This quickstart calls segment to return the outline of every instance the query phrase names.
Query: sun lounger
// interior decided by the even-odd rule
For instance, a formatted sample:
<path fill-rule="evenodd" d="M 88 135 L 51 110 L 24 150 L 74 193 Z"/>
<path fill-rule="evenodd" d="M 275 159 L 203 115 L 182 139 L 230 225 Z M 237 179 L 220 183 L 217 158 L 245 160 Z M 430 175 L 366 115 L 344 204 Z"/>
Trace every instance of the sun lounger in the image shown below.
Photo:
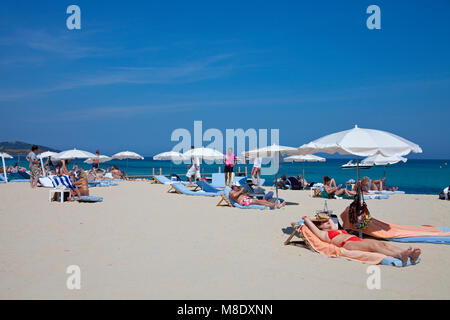
<path fill-rule="evenodd" d="M 267 208 L 269 208 L 268 207 L 261 205 L 255 205 L 243 206 L 236 202 L 230 199 L 229 196 L 230 189 L 225 189 L 223 193 L 221 195 L 220 193 L 221 199 L 217 205 L 218 206 L 223 206 L 236 207 L 242 209 L 254 209 L 263 210 Z"/>
<path fill-rule="evenodd" d="M 395 191 L 385 190 L 378 191 L 374 190 L 370 190 L 369 193 L 378 194 L 392 195 L 393 194 L 405 194 L 405 192 L 403 191 L 398 191 L 400 190 Z"/>
<path fill-rule="evenodd" d="M 203 180 L 201 180 L 196 182 L 196 189 L 192 190 L 195 191 L 199 188 L 205 192 L 217 193 L 222 192 L 224 191 L 216 188 L 209 183 Z"/>
<path fill-rule="evenodd" d="M 294 230 L 284 243 L 286 245 L 292 244 L 299 245 L 297 242 L 291 242 L 292 238 L 297 234 L 302 240 L 303 246 L 315 252 L 318 252 L 329 257 L 343 257 L 352 260 L 370 264 L 378 264 L 399 267 L 414 265 L 421 261 L 421 256 L 413 265 L 409 257 L 405 266 L 400 259 L 395 258 L 376 253 L 359 251 L 349 250 L 335 246 L 334 244 L 327 243 L 318 238 L 313 232 L 308 229 L 303 220 L 299 220 L 301 221 L 292 223 L 291 225 Z"/>
<path fill-rule="evenodd" d="M 223 191 L 214 192 L 194 191 L 188 189 L 184 184 L 180 183 L 171 183 L 168 191 L 169 193 L 174 192 L 180 194 L 195 196 L 208 196 L 213 197 L 223 193 Z"/>
<path fill-rule="evenodd" d="M 188 184 L 188 182 L 184 181 L 173 181 L 162 175 L 155 175 L 154 177 L 153 175 L 153 179 L 152 183 L 159 184 L 165 184 L 170 185 L 174 183 Z"/>

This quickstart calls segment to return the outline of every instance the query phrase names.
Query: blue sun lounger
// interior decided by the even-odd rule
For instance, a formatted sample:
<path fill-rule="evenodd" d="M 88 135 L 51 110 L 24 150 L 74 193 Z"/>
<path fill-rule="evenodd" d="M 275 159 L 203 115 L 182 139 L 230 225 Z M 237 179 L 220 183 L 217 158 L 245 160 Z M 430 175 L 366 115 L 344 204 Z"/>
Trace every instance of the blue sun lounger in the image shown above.
<path fill-rule="evenodd" d="M 223 191 L 215 192 L 193 191 L 187 188 L 184 184 L 175 182 L 173 184 L 172 182 L 168 191 L 169 193 L 174 192 L 180 194 L 195 196 L 208 196 L 213 197 L 223 193 Z"/>
<path fill-rule="evenodd" d="M 156 175 L 152 177 L 154 178 L 153 183 L 165 184 L 170 185 L 174 183 L 188 184 L 188 182 L 184 181 L 173 181 L 162 175 Z"/>
<path fill-rule="evenodd" d="M 199 189 L 200 187 L 204 192 L 208 192 L 215 193 L 223 192 L 223 190 L 220 190 L 216 188 L 209 183 L 203 180 L 199 180 L 201 181 L 197 181 L 196 183 Z M 192 190 L 195 191 L 196 191 L 196 189 Z"/>

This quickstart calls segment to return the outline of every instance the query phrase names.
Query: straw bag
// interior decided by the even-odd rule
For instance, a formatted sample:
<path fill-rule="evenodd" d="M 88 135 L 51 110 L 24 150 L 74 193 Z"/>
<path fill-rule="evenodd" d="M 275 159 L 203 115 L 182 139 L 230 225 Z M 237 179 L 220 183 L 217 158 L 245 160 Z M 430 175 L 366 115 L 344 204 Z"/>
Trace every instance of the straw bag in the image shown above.
<path fill-rule="evenodd" d="M 365 202 L 362 195 L 362 190 L 360 182 L 358 180 L 357 185 L 357 193 L 354 198 L 354 201 L 350 204 L 349 209 L 349 220 L 353 226 L 357 229 L 362 230 L 366 228 L 371 222 L 372 218 Z"/>

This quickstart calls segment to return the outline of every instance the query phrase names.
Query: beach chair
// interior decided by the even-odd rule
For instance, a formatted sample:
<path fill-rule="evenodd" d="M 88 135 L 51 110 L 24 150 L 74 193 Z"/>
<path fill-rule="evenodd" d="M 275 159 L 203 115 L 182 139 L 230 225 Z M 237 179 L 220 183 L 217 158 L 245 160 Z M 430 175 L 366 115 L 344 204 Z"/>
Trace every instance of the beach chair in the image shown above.
<path fill-rule="evenodd" d="M 220 200 L 216 206 L 221 206 L 234 207 L 242 209 L 256 209 L 263 210 L 267 208 L 269 208 L 268 207 L 261 205 L 255 205 L 243 206 L 236 202 L 230 199 L 229 196 L 230 189 L 225 189 L 220 195 L 221 199 Z"/>
<path fill-rule="evenodd" d="M 251 186 L 247 183 L 247 178 L 238 177 L 240 178 L 238 181 L 241 186 L 247 191 L 248 191 L 250 196 L 259 199 L 264 199 L 264 198 L 266 194 L 265 192 L 256 192 L 256 190 Z"/>
<path fill-rule="evenodd" d="M 174 183 L 188 184 L 188 182 L 184 181 L 173 181 L 162 175 L 156 175 L 152 177 L 154 178 L 153 179 L 151 183 L 156 184 L 165 184 L 170 185 Z"/>
<path fill-rule="evenodd" d="M 213 192 L 208 192 L 198 191 L 196 192 L 188 189 L 184 184 L 180 183 L 171 183 L 169 188 L 168 193 L 175 193 L 187 195 L 196 196 L 208 196 L 212 197 L 217 196 L 222 193 L 223 193 L 223 191 Z"/>
<path fill-rule="evenodd" d="M 201 180 L 196 182 L 196 187 L 191 191 L 197 191 L 199 188 L 205 192 L 217 193 L 222 192 L 224 191 L 216 188 L 209 183 L 203 180 Z"/>

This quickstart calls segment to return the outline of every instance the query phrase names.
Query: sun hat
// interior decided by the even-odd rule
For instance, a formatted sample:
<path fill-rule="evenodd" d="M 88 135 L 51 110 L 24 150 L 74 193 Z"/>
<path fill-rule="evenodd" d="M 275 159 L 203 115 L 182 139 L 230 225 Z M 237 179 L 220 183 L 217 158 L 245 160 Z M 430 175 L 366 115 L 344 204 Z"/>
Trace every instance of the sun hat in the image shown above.
<path fill-rule="evenodd" d="M 241 186 L 239 182 L 240 181 L 235 181 L 232 183 L 232 187 L 236 186 L 240 187 Z"/>

